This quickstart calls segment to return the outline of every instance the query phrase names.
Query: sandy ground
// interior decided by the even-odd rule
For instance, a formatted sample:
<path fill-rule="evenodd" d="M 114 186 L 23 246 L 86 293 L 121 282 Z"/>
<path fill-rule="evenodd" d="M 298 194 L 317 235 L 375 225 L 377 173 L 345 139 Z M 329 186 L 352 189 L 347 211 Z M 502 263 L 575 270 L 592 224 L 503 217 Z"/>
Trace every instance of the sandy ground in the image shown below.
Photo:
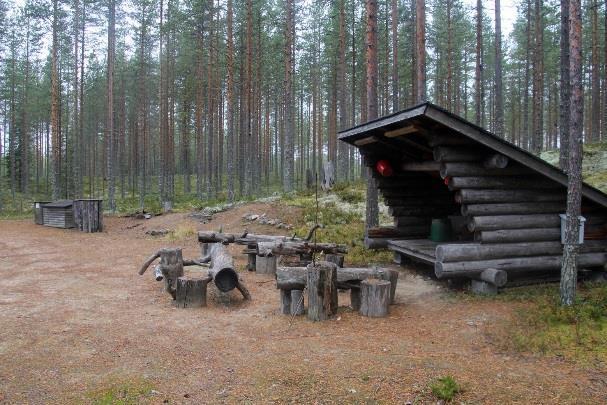
<path fill-rule="evenodd" d="M 253 204 L 215 215 L 213 222 L 203 225 L 179 213 L 143 221 L 127 218 L 106 218 L 106 231 L 97 235 L 37 226 L 30 221 L 2 221 L 0 230 L 0 403 L 89 403 L 92 394 L 119 385 L 146 384 L 153 388 L 141 403 L 435 403 L 428 386 L 436 378 L 452 374 L 465 390 L 456 400 L 468 403 L 605 403 L 607 399 L 607 376 L 596 371 L 586 370 L 561 361 L 496 351 L 485 330 L 511 314 L 511 303 L 461 300 L 435 283 L 403 268 L 395 304 L 387 318 L 377 319 L 362 318 L 348 308 L 348 294 L 340 294 L 340 312 L 335 320 L 315 324 L 300 316 L 292 320 L 278 313 L 279 295 L 271 277 L 244 272 L 242 276 L 254 299 L 245 303 L 236 292 L 226 299 L 212 291 L 208 307 L 200 309 L 176 309 L 149 272 L 140 277 L 136 271 L 147 256 L 164 246 L 183 246 L 186 259 L 200 256 L 194 236 L 177 243 L 144 235 L 147 229 L 190 227 L 194 229 L 216 229 L 221 223 L 226 231 L 242 231 L 242 214 L 267 212 L 287 218 L 297 214 L 296 210 L 272 212 L 276 208 L 268 204 Z M 275 230 L 267 225 L 251 229 L 268 233 Z M 233 247 L 234 254 L 243 247 Z"/>

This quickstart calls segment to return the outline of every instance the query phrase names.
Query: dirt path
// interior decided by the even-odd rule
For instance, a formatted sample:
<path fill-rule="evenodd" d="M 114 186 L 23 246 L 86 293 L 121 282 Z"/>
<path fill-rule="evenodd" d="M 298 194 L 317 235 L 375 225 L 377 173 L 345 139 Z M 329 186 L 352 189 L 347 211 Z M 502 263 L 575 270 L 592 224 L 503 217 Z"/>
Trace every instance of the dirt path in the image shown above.
<path fill-rule="evenodd" d="M 274 209 L 269 204 L 255 204 L 217 215 L 211 224 L 200 225 L 179 214 L 155 218 L 135 228 L 136 219 L 108 218 L 106 233 L 90 234 L 35 226 L 28 221 L 0 221 L 0 403 L 43 403 L 90 402 L 90 395 L 118 385 L 150 387 L 143 402 L 157 403 L 378 402 L 388 403 L 433 402 L 427 385 L 438 376 L 453 375 L 466 391 L 457 399 L 475 403 L 604 403 L 607 399 L 607 377 L 562 362 L 496 352 L 484 333 L 485 327 L 511 313 L 507 302 L 459 302 L 433 283 L 405 271 L 402 275 L 395 305 L 386 319 L 364 319 L 343 306 L 336 320 L 314 324 L 299 316 L 289 328 L 289 318 L 278 314 L 279 295 L 269 277 L 246 273 L 242 275 L 255 300 L 244 304 L 236 293 L 227 304 L 214 295 L 207 308 L 196 310 L 177 310 L 150 275 L 138 276 L 136 270 L 150 253 L 163 246 L 183 246 L 185 258 L 198 257 L 198 248 L 193 237 L 175 244 L 145 236 L 145 227 L 213 229 L 221 223 L 226 231 L 242 229 L 241 214 Z M 348 295 L 340 295 L 340 305 L 348 305 Z M 296 212 L 279 213 L 286 217 Z"/>

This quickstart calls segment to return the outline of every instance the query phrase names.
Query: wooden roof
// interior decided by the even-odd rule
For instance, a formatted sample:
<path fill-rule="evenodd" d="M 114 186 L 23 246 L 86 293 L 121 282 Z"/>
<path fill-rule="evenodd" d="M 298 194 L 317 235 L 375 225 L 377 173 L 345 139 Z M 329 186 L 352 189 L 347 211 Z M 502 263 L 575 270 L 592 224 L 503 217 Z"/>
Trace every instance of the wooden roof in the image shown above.
<path fill-rule="evenodd" d="M 403 151 L 412 157 L 428 148 L 420 139 L 409 135 L 433 133 L 448 136 L 456 136 L 461 135 L 478 144 L 496 151 L 546 177 L 561 184 L 566 187 L 568 179 L 566 174 L 561 170 L 529 152 L 450 112 L 432 103 L 426 102 L 401 111 L 357 126 L 339 133 L 339 139 L 358 147 L 362 153 L 376 154 L 384 152 L 390 154 L 398 153 Z M 584 182 L 582 191 L 583 196 L 607 208 L 607 195 Z"/>
<path fill-rule="evenodd" d="M 73 204 L 73 200 L 61 200 L 46 204 L 44 206 L 44 208 L 67 208 L 72 206 Z"/>

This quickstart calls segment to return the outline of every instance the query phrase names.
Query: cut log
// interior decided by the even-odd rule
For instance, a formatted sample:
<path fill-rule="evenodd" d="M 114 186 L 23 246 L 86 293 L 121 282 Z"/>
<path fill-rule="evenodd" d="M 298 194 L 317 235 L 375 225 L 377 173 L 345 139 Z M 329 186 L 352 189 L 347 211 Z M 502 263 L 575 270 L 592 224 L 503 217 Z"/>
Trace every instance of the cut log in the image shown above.
<path fill-rule="evenodd" d="M 497 295 L 498 289 L 496 285 L 480 280 L 476 280 L 472 279 L 471 282 L 471 292 L 476 295 L 482 295 L 486 296 Z"/>
<path fill-rule="evenodd" d="M 399 273 L 397 270 L 384 269 L 380 274 L 379 278 L 386 281 L 390 282 L 390 289 L 389 300 L 390 304 L 394 304 L 395 300 L 396 289 L 398 281 Z"/>
<path fill-rule="evenodd" d="M 503 215 L 516 214 L 524 215 L 525 214 L 538 214 L 561 213 L 565 210 L 565 202 L 544 202 L 540 203 L 534 202 L 522 202 L 520 203 L 509 203 L 487 204 L 476 204 L 462 205 L 461 210 L 463 216 Z"/>
<path fill-rule="evenodd" d="M 538 228 L 534 229 L 499 230 L 493 231 L 483 231 L 475 232 L 475 240 L 484 244 L 487 243 L 506 243 L 527 242 L 550 241 L 560 240 L 561 234 L 560 228 Z"/>
<path fill-rule="evenodd" d="M 406 162 L 401 165 L 401 170 L 407 172 L 407 171 L 414 172 L 439 172 L 441 165 L 439 162 L 427 161 L 423 161 L 421 162 Z"/>
<path fill-rule="evenodd" d="M 337 303 L 335 298 L 337 297 L 337 268 L 334 263 L 324 262 L 320 262 L 315 265 L 312 264 L 308 266 L 306 271 L 307 277 L 308 301 L 308 319 L 315 321 L 324 321 L 337 312 Z"/>
<path fill-rule="evenodd" d="M 244 285 L 239 281 L 237 273 L 234 266 L 233 258 L 222 243 L 213 243 L 209 248 L 209 255 L 201 260 L 203 262 L 210 262 L 210 267 L 208 273 L 216 286 L 221 292 L 228 292 L 235 288 L 238 289 L 246 300 L 250 300 L 250 294 Z"/>
<path fill-rule="evenodd" d="M 156 265 L 154 269 L 154 276 L 156 281 L 162 281 L 164 278 L 164 276 L 162 272 L 162 269 L 160 265 Z"/>
<path fill-rule="evenodd" d="M 565 201 L 566 197 L 566 193 L 549 192 L 532 190 L 501 190 L 497 189 L 485 190 L 463 189 L 456 193 L 455 200 L 458 204 L 477 203 L 497 203 L 536 202 L 556 202 Z"/>
<path fill-rule="evenodd" d="M 392 227 L 377 227 L 371 228 L 367 230 L 367 236 L 370 238 L 397 238 L 402 236 L 406 236 L 422 234 L 429 233 L 429 226 L 424 225 L 412 226 L 414 225 L 400 228 Z"/>
<path fill-rule="evenodd" d="M 291 313 L 291 290 L 286 290 L 282 289 L 280 290 L 281 304 L 281 313 L 285 315 L 290 315 Z"/>
<path fill-rule="evenodd" d="M 437 246 L 435 253 L 436 260 L 442 262 L 474 261 L 514 257 L 557 255 L 561 254 L 563 249 L 562 245 L 559 240 L 552 242 L 532 242 L 493 244 L 468 243 L 458 244 L 447 244 Z M 607 241 L 587 241 L 580 247 L 582 253 L 601 252 L 607 252 Z"/>
<path fill-rule="evenodd" d="M 483 163 L 483 166 L 488 169 L 503 169 L 507 167 L 509 163 L 509 158 L 504 155 L 497 153 L 486 158 Z"/>
<path fill-rule="evenodd" d="M 301 315 L 305 313 L 304 304 L 304 299 L 303 290 L 290 290 L 291 298 L 291 302 L 290 315 Z"/>
<path fill-rule="evenodd" d="M 563 185 L 534 176 L 517 177 L 515 176 L 509 177 L 503 176 L 499 177 L 447 177 L 449 190 L 470 189 L 530 189 L 540 189 L 544 190 L 557 189 L 562 189 Z"/>
<path fill-rule="evenodd" d="M 477 278 L 481 273 L 487 269 L 492 268 L 509 272 L 524 271 L 528 272 L 547 271 L 555 271 L 560 270 L 561 266 L 562 256 L 538 256 L 534 257 L 519 257 L 477 261 L 470 261 L 446 263 L 435 262 L 435 273 L 437 278 L 464 277 Z M 607 253 L 581 253 L 578 257 L 578 263 L 579 267 L 599 267 L 607 264 Z"/>
<path fill-rule="evenodd" d="M 324 260 L 335 264 L 339 268 L 343 268 L 344 266 L 344 255 L 336 254 L 329 254 L 325 255 Z"/>
<path fill-rule="evenodd" d="M 398 216 L 412 216 L 435 217 L 440 217 L 455 213 L 458 209 L 457 205 L 453 204 L 454 205 L 422 206 L 415 207 L 409 206 L 393 206 L 389 207 L 389 211 L 390 215 L 397 217 Z"/>
<path fill-rule="evenodd" d="M 504 229 L 544 228 L 560 227 L 560 217 L 555 214 L 537 214 L 533 215 L 509 215 L 487 216 L 474 216 L 468 224 L 468 230 L 472 232 L 477 231 L 488 231 Z"/>
<path fill-rule="evenodd" d="M 507 271 L 490 268 L 483 271 L 479 276 L 479 280 L 488 283 L 497 287 L 501 287 L 505 286 L 508 280 Z"/>
<path fill-rule="evenodd" d="M 254 245 L 248 245 L 247 247 L 248 251 L 247 256 L 247 263 L 246 267 L 247 271 L 256 271 L 257 269 L 256 263 L 257 264 L 256 258 L 257 260 L 256 246 Z"/>
<path fill-rule="evenodd" d="M 255 260 L 256 260 L 256 270 L 257 274 L 276 274 L 276 268 L 277 256 L 257 256 Z"/>
<path fill-rule="evenodd" d="M 337 268 L 337 287 L 340 289 L 350 289 L 354 285 L 358 285 L 363 280 L 373 278 L 388 280 L 392 283 L 391 290 L 396 291 L 398 279 L 398 271 L 381 268 Z M 276 288 L 281 289 L 289 290 L 296 289 L 304 289 L 306 285 L 306 281 L 307 267 L 278 267 L 276 275 Z M 392 274 L 396 271 L 396 277 Z"/>
<path fill-rule="evenodd" d="M 207 290 L 207 284 L 211 281 L 211 277 L 205 278 L 194 278 L 182 276 L 177 279 L 174 305 L 180 308 L 193 308 L 206 306 Z"/>
<path fill-rule="evenodd" d="M 345 254 L 348 250 L 346 246 L 344 245 L 329 243 L 317 243 L 310 241 L 274 241 L 272 242 L 259 242 L 257 245 L 257 253 L 259 256 L 276 255 L 310 255 L 315 252 L 317 253 L 334 254 Z"/>
<path fill-rule="evenodd" d="M 165 284 L 165 290 L 175 298 L 175 294 L 177 278 L 183 276 L 184 272 L 184 263 L 181 249 L 172 249 L 166 248 L 160 250 L 149 258 L 148 258 L 139 271 L 140 275 L 144 274 L 147 269 L 156 258 L 160 258 L 159 269 L 162 274 Z M 158 280 L 158 276 L 155 269 L 155 276 Z"/>
<path fill-rule="evenodd" d="M 484 160 L 483 159 L 484 152 L 477 148 L 463 147 L 458 147 L 440 146 L 434 148 L 433 153 L 433 157 L 436 162 L 471 162 Z"/>
<path fill-rule="evenodd" d="M 354 287 L 350 289 L 350 299 L 351 303 L 350 306 L 354 311 L 358 311 L 360 310 L 361 302 L 361 296 L 360 287 L 356 287 L 355 289 Z"/>
<path fill-rule="evenodd" d="M 360 289 L 360 296 L 361 300 L 359 313 L 363 316 L 372 317 L 387 317 L 390 300 L 390 282 L 383 280 L 369 279 L 361 282 Z"/>
<path fill-rule="evenodd" d="M 485 168 L 482 164 L 476 163 L 442 163 L 440 170 L 440 174 L 443 179 L 448 177 L 483 176 L 501 176 L 524 175 L 531 175 L 535 174 L 532 170 L 522 166 L 514 166 L 512 165 L 502 169 L 495 169 Z"/>

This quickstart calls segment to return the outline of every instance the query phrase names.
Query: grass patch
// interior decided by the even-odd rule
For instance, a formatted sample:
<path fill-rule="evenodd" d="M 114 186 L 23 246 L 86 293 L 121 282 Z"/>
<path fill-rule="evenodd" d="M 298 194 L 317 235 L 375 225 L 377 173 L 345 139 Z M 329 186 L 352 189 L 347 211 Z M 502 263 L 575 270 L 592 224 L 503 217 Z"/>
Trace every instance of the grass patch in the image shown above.
<path fill-rule="evenodd" d="M 197 234 L 196 230 L 193 225 L 181 224 L 176 227 L 176 229 L 168 233 L 165 238 L 170 241 L 174 242 L 189 239 L 193 237 Z"/>
<path fill-rule="evenodd" d="M 91 403 L 97 405 L 136 405 L 146 401 L 145 400 L 151 397 L 153 387 L 149 382 L 143 381 L 138 381 L 136 382 L 130 382 L 112 383 L 107 387 L 89 392 L 87 396 Z"/>
<path fill-rule="evenodd" d="M 429 386 L 433 394 L 439 399 L 446 401 L 451 401 L 454 399 L 455 395 L 461 392 L 461 387 L 452 376 L 445 376 L 438 379 Z"/>
<path fill-rule="evenodd" d="M 576 302 L 572 307 L 560 306 L 558 286 L 554 285 L 523 289 L 514 289 L 498 299 L 519 301 L 523 303 L 515 312 L 512 319 L 499 326 L 495 332 L 495 338 L 500 346 L 506 349 L 523 352 L 528 352 L 564 358 L 590 367 L 607 368 L 607 285 L 580 284 L 578 291 Z M 517 293 L 519 298 L 513 298 Z"/>
<path fill-rule="evenodd" d="M 302 217 L 294 224 L 296 234 L 304 237 L 316 222 L 324 226 L 316 232 L 316 241 L 320 242 L 344 244 L 348 246 L 348 253 L 345 258 L 347 265 L 361 265 L 378 264 L 390 262 L 392 258 L 392 253 L 385 250 L 366 250 L 363 245 L 364 231 L 364 223 L 359 212 L 345 210 L 340 205 L 340 201 L 323 203 L 316 211 L 316 203 L 314 195 L 301 193 L 290 196 L 283 200 L 285 204 L 299 207 L 303 209 Z M 361 184 L 356 187 L 349 186 L 348 196 L 360 193 L 364 194 Z"/>

